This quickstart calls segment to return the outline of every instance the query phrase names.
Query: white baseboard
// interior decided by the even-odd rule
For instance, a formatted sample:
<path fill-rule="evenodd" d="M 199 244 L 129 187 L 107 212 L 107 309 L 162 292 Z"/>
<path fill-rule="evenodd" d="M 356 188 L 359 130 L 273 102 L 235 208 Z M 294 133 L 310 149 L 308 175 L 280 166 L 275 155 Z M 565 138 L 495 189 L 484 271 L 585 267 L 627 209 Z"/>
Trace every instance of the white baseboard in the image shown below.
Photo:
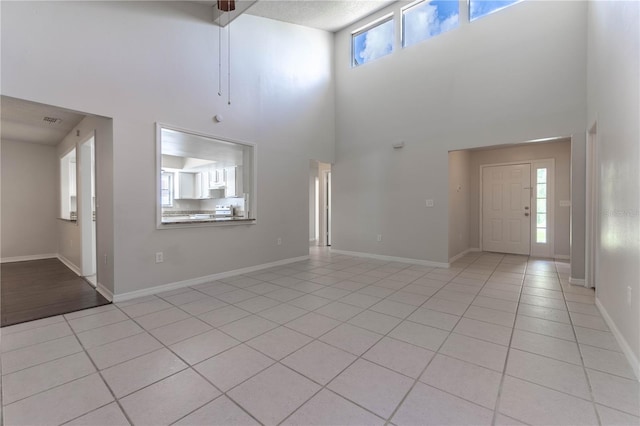
<path fill-rule="evenodd" d="M 36 260 L 40 260 L 54 258 L 58 258 L 58 254 L 52 253 L 50 254 L 44 254 L 34 255 L 20 256 L 1 258 L 0 263 L 6 263 L 26 261 Z"/>
<path fill-rule="evenodd" d="M 308 260 L 309 256 L 307 255 L 258 265 L 224 272 L 171 283 L 165 284 L 131 292 L 113 295 L 111 300 L 115 303 L 155 294 L 176 289 L 202 284 L 234 276 L 257 271 L 264 269 L 280 266 L 301 261 Z"/>
<path fill-rule="evenodd" d="M 555 260 L 570 260 L 570 256 L 568 255 L 561 255 L 555 254 L 554 257 Z"/>
<path fill-rule="evenodd" d="M 585 286 L 585 279 L 583 278 L 578 278 L 570 277 L 568 281 L 569 281 L 570 284 L 574 285 Z"/>
<path fill-rule="evenodd" d="M 449 264 L 451 264 L 463 257 L 467 254 L 471 252 L 478 252 L 482 251 L 478 248 L 467 248 L 467 249 L 461 252 L 449 259 Z"/>
<path fill-rule="evenodd" d="M 96 287 L 96 291 L 99 293 L 109 301 L 113 301 L 114 297 L 113 293 L 110 290 L 100 283 L 98 283 Z"/>
<path fill-rule="evenodd" d="M 62 255 L 57 253 L 56 257 L 64 264 L 75 273 L 79 276 L 81 276 L 81 269 L 68 259 Z"/>
<path fill-rule="evenodd" d="M 399 262 L 413 264 L 424 266 L 444 268 L 449 268 L 449 263 L 439 262 L 408 258 L 373 254 L 369 253 L 358 252 L 339 250 L 331 248 L 331 252 L 338 254 L 381 260 Z"/>
<path fill-rule="evenodd" d="M 609 315 L 607 311 L 601 303 L 599 299 L 596 296 L 595 303 L 606 323 L 614 335 L 619 345 L 631 366 L 639 382 L 640 380 L 640 361 L 626 340 L 617 327 L 615 323 Z"/>

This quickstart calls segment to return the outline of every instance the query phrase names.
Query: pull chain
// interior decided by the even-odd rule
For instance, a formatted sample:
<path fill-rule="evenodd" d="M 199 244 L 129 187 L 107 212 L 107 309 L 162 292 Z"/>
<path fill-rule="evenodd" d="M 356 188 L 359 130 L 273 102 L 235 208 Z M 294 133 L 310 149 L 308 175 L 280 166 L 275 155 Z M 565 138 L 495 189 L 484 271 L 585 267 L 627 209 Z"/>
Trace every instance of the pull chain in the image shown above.
<path fill-rule="evenodd" d="M 222 96 L 221 90 L 222 84 L 222 79 L 221 75 L 222 71 L 222 39 L 221 41 L 222 33 L 222 28 L 219 24 L 218 29 L 219 27 L 218 42 L 219 40 L 218 52 L 218 66 L 219 70 L 218 77 L 218 96 Z"/>

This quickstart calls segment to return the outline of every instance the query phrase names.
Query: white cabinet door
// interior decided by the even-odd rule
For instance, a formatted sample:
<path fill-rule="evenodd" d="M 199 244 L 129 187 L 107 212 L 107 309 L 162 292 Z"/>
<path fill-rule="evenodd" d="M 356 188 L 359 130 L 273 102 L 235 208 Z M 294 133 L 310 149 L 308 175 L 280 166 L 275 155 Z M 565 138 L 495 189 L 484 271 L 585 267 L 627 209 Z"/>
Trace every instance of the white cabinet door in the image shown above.
<path fill-rule="evenodd" d="M 226 187 L 225 196 L 228 198 L 237 196 L 236 189 L 236 167 L 225 167 Z"/>
<path fill-rule="evenodd" d="M 177 199 L 191 199 L 195 198 L 195 191 L 196 187 L 195 182 L 195 173 L 179 172 L 177 174 L 178 182 L 177 187 L 178 191 L 175 197 Z"/>

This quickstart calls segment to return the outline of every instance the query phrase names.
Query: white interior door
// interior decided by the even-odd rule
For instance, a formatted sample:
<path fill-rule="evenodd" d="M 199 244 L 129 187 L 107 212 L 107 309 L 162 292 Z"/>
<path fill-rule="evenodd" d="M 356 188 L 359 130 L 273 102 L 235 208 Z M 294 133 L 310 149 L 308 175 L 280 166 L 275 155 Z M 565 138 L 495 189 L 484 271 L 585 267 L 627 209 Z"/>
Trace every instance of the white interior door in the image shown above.
<path fill-rule="evenodd" d="M 518 164 L 516 165 L 494 166 L 483 168 L 482 181 L 482 250 L 487 251 L 528 255 L 530 254 L 531 206 L 531 164 Z"/>

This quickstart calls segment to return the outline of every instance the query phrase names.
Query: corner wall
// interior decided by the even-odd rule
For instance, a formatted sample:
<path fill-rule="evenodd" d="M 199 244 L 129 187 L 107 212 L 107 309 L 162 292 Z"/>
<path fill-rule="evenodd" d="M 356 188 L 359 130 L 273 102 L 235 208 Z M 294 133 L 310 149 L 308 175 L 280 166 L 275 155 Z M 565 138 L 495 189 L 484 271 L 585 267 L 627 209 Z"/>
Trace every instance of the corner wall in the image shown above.
<path fill-rule="evenodd" d="M 449 188 L 449 260 L 463 253 L 471 247 L 475 248 L 479 246 L 470 244 L 469 232 L 470 228 L 470 210 L 471 178 L 472 174 L 471 163 L 471 153 L 468 151 L 453 151 L 449 153 L 449 172 L 448 176 Z"/>
<path fill-rule="evenodd" d="M 588 127 L 597 122 L 597 142 L 599 150 L 597 167 L 599 171 L 599 218 L 596 275 L 596 296 L 599 306 L 639 377 L 640 373 L 640 175 L 639 167 L 640 161 L 640 47 L 640 3 L 631 1 L 590 1 L 588 13 Z"/>
<path fill-rule="evenodd" d="M 112 120 L 104 117 L 86 116 L 57 146 L 57 153 L 56 160 L 74 147 L 79 151 L 79 144 L 85 141 L 95 134 L 96 176 L 96 241 L 97 275 L 99 284 L 111 292 L 114 290 L 114 231 L 113 227 L 114 207 L 113 180 L 113 139 Z M 81 265 L 82 242 L 79 222 L 58 221 L 57 228 L 58 254 L 80 271 Z M 85 167 L 81 163 L 80 155 L 78 155 L 77 167 Z M 78 195 L 78 206 L 82 201 L 82 191 Z M 56 183 L 56 194 L 59 194 L 59 187 Z"/>

